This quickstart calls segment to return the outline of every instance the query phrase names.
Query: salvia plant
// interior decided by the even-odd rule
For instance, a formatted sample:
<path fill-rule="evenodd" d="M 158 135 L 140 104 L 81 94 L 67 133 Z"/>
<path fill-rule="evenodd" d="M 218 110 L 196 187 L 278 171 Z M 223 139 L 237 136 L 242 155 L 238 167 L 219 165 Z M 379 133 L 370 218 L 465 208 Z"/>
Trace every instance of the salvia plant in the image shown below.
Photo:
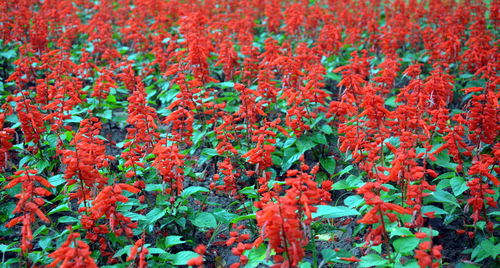
<path fill-rule="evenodd" d="M 204 0 L 0 0 L 0 253 L 2 267 L 261 267 L 452 267 L 465 268 L 500 266 L 500 212 L 498 208 L 500 177 L 500 53 L 499 48 L 500 0 L 290 0 Z"/>

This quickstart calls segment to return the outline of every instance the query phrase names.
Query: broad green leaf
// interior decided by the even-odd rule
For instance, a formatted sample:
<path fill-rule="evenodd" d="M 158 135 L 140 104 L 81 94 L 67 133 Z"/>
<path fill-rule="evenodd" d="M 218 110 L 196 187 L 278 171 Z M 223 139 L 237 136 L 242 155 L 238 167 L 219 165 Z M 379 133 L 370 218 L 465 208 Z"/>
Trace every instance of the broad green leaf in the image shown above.
<path fill-rule="evenodd" d="M 313 142 L 311 138 L 306 136 L 302 136 L 296 141 L 296 145 L 299 152 L 302 154 L 316 146 L 316 143 Z"/>
<path fill-rule="evenodd" d="M 335 173 L 336 161 L 332 158 L 321 158 L 320 161 L 321 166 L 331 175 Z"/>
<path fill-rule="evenodd" d="M 74 223 L 80 221 L 76 218 L 71 216 L 63 216 L 59 218 L 58 217 L 58 222 L 61 223 Z"/>
<path fill-rule="evenodd" d="M 248 186 L 238 191 L 242 194 L 246 195 L 251 198 L 256 198 L 258 197 L 258 193 L 257 192 L 254 188 L 253 186 Z"/>
<path fill-rule="evenodd" d="M 303 153 L 301 152 L 297 152 L 284 162 L 283 166 L 282 167 L 282 173 L 286 172 L 300 157 Z"/>
<path fill-rule="evenodd" d="M 460 195 L 468 189 L 469 189 L 467 185 L 465 180 L 461 177 L 454 177 L 450 179 L 450 184 L 452 188 L 453 192 L 455 196 L 459 196 Z"/>
<path fill-rule="evenodd" d="M 473 259 L 477 262 L 479 262 L 489 257 L 491 257 L 495 259 L 498 254 L 500 254 L 500 243 L 495 246 L 495 244 L 489 240 L 488 239 L 484 239 L 473 251 L 471 257 Z"/>
<path fill-rule="evenodd" d="M 337 251 L 335 251 L 329 248 L 321 250 L 321 253 L 323 260 L 324 263 L 330 262 L 345 263 L 349 263 L 346 261 L 340 260 L 341 257 L 347 257 L 347 258 L 352 256 L 352 253 L 342 248 L 341 248 Z"/>
<path fill-rule="evenodd" d="M 218 222 L 228 224 L 236 217 L 239 215 L 226 211 L 228 210 L 218 208 L 212 212 Z"/>
<path fill-rule="evenodd" d="M 447 179 L 454 177 L 456 173 L 454 172 L 446 172 L 448 173 L 444 173 L 435 178 L 434 180 Z"/>
<path fill-rule="evenodd" d="M 435 206 L 432 205 L 422 206 L 422 213 L 434 212 L 435 215 L 446 215 L 449 213 L 444 210 Z"/>
<path fill-rule="evenodd" d="M 65 183 L 66 181 L 63 176 L 63 174 L 57 174 L 47 179 L 49 183 L 56 187 L 60 185 Z"/>
<path fill-rule="evenodd" d="M 266 255 L 267 247 L 263 244 L 262 243 L 259 247 L 255 248 L 253 248 L 244 252 L 244 255 L 248 257 L 248 262 L 245 267 L 246 268 L 254 268 L 258 266 L 265 259 Z"/>
<path fill-rule="evenodd" d="M 165 240 L 165 248 L 168 248 L 173 246 L 176 245 L 185 243 L 185 241 L 182 241 L 182 236 L 167 236 Z"/>
<path fill-rule="evenodd" d="M 439 202 L 451 204 L 455 206 L 459 207 L 458 201 L 456 199 L 452 194 L 443 190 L 438 190 L 434 192 L 432 192 L 431 196 Z"/>
<path fill-rule="evenodd" d="M 161 218 L 166 214 L 166 210 L 158 208 L 153 208 L 151 211 L 146 214 L 146 218 L 149 223 L 152 224 L 159 220 Z"/>
<path fill-rule="evenodd" d="M 371 254 L 361 257 L 361 262 L 359 263 L 359 267 L 367 267 L 380 266 L 384 266 L 389 263 L 388 262 L 387 260 L 376 254 Z"/>
<path fill-rule="evenodd" d="M 40 240 L 38 243 L 41 248 L 45 250 L 46 249 L 50 246 L 52 241 L 53 241 L 53 238 L 49 236 L 50 237 L 45 237 L 41 239 Z"/>
<path fill-rule="evenodd" d="M 357 210 L 343 206 L 318 205 L 317 208 L 318 208 L 316 212 L 312 214 L 313 218 L 317 217 L 332 218 L 337 218 L 341 217 L 359 215 L 359 213 Z"/>
<path fill-rule="evenodd" d="M 361 196 L 357 195 L 353 195 L 348 197 L 344 200 L 344 204 L 348 207 L 353 208 L 359 206 L 364 200 Z"/>
<path fill-rule="evenodd" d="M 319 132 L 315 132 L 312 137 L 312 140 L 317 143 L 320 144 L 326 145 L 328 144 L 327 141 L 326 136 Z"/>
<path fill-rule="evenodd" d="M 37 162 L 35 166 L 39 173 L 40 173 L 51 164 L 46 160 L 41 160 Z"/>
<path fill-rule="evenodd" d="M 199 256 L 200 255 L 192 251 L 180 251 L 173 256 L 172 264 L 175 265 L 186 265 L 189 260 L 193 258 L 195 258 Z"/>
<path fill-rule="evenodd" d="M 149 191 L 159 191 L 159 192 L 163 191 L 163 187 L 165 187 L 161 184 L 146 184 L 146 189 L 144 190 Z"/>
<path fill-rule="evenodd" d="M 210 156 L 217 156 L 218 154 L 217 150 L 212 148 L 205 148 L 202 150 L 202 154 L 204 154 Z"/>
<path fill-rule="evenodd" d="M 296 142 L 296 138 L 288 138 L 285 142 L 283 146 L 284 149 L 285 147 L 285 149 L 290 147 L 291 146 Z"/>
<path fill-rule="evenodd" d="M 345 174 L 349 172 L 354 168 L 352 167 L 354 166 L 351 165 L 347 166 L 339 172 L 333 176 L 340 176 Z"/>
<path fill-rule="evenodd" d="M 209 189 L 205 188 L 207 187 L 197 186 L 191 186 L 185 189 L 184 189 L 181 195 L 181 197 L 183 197 L 185 198 L 196 193 L 201 192 L 209 192 Z"/>
<path fill-rule="evenodd" d="M 328 125 L 324 124 L 326 125 L 322 125 L 320 128 L 322 132 L 328 135 L 332 134 L 333 133 L 333 129 Z"/>
<path fill-rule="evenodd" d="M 203 213 L 198 214 L 196 218 L 193 220 L 192 221 L 193 225 L 194 225 L 201 228 L 213 228 L 217 227 L 217 222 L 214 216 L 210 213 L 206 212 L 201 212 Z"/>
<path fill-rule="evenodd" d="M 397 227 L 390 230 L 390 238 L 393 238 L 395 236 L 409 236 L 413 234 L 408 228 L 404 227 Z"/>
<path fill-rule="evenodd" d="M 147 219 L 145 215 L 140 214 L 128 211 L 123 211 L 125 212 L 122 212 L 124 216 L 128 217 L 134 221 L 147 221 Z"/>
<path fill-rule="evenodd" d="M 393 245 L 396 251 L 403 253 L 408 253 L 413 251 L 418 245 L 420 241 L 418 238 L 414 237 L 402 237 L 395 240 L 394 239 Z"/>
<path fill-rule="evenodd" d="M 447 151 L 445 150 L 437 155 L 435 163 L 439 166 L 446 168 L 447 168 L 454 171 L 458 165 L 459 164 L 453 163 L 452 163 L 449 155 Z"/>
<path fill-rule="evenodd" d="M 70 208 L 69 208 L 67 203 L 62 203 L 64 204 L 61 204 L 47 213 L 47 215 L 49 215 L 59 212 L 66 211 L 70 211 Z"/>
<path fill-rule="evenodd" d="M 109 109 L 105 110 L 104 112 L 97 114 L 97 116 L 110 120 L 112 119 L 113 115 L 113 110 Z"/>
<path fill-rule="evenodd" d="M 256 219 L 256 214 L 247 214 L 249 215 L 244 215 L 236 217 L 231 220 L 231 223 L 236 223 L 242 220 L 246 220 L 251 219 L 253 220 Z"/>
<path fill-rule="evenodd" d="M 129 253 L 131 248 L 132 248 L 132 245 L 128 245 L 118 250 L 113 256 L 114 258 L 119 257 L 120 257 L 125 254 L 128 254 Z"/>
<path fill-rule="evenodd" d="M 396 107 L 399 105 L 397 104 L 396 103 L 396 96 L 390 96 L 392 97 L 387 98 L 385 102 L 385 106 L 386 105 L 390 107 Z"/>
<path fill-rule="evenodd" d="M 115 96 L 110 94 L 106 99 L 107 102 L 112 103 L 116 103 L 116 98 Z"/>
<path fill-rule="evenodd" d="M 163 254 L 167 253 L 164 249 L 158 248 L 148 248 L 150 247 L 147 248 L 150 254 Z"/>

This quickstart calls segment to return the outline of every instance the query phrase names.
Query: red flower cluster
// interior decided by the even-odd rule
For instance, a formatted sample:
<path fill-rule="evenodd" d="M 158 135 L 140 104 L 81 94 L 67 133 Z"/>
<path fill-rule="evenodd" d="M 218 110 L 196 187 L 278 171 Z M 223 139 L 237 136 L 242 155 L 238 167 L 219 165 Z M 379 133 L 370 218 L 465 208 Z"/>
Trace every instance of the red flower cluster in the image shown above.
<path fill-rule="evenodd" d="M 13 213 L 23 214 L 10 220 L 5 226 L 10 228 L 22 222 L 21 236 L 22 234 L 21 247 L 22 253 L 27 253 L 32 247 L 31 241 L 33 237 L 31 226 L 35 221 L 35 215 L 44 222 L 49 223 L 50 221 L 42 211 L 40 207 L 44 205 L 45 203 L 44 197 L 52 195 L 52 193 L 46 189 L 49 188 L 54 188 L 45 178 L 35 175 L 39 171 L 32 169 L 28 170 L 21 170 L 14 173 L 14 176 L 10 177 L 11 181 L 6 185 L 5 184 L 4 189 L 9 189 L 21 183 L 21 192 L 15 196 L 18 200 L 18 201 Z"/>
<path fill-rule="evenodd" d="M 79 239 L 80 235 L 79 233 L 70 233 L 67 239 L 57 250 L 47 256 L 55 260 L 46 267 L 54 267 L 69 268 L 73 267 L 80 268 L 96 268 L 98 267 L 95 262 L 91 256 L 91 251 L 89 245 L 83 241 Z"/>

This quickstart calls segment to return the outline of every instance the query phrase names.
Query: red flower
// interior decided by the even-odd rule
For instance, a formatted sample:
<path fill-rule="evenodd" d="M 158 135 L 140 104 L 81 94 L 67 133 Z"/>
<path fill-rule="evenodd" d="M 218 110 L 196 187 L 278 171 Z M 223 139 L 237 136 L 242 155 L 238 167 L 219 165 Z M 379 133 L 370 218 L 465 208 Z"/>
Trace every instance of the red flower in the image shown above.
<path fill-rule="evenodd" d="M 200 256 L 193 258 L 189 260 L 188 259 L 187 265 L 190 266 L 199 266 L 203 265 L 203 256 L 200 255 Z"/>
<path fill-rule="evenodd" d="M 340 261 L 341 260 L 352 262 L 358 262 L 362 261 L 354 256 L 351 257 L 340 257 Z"/>
<path fill-rule="evenodd" d="M 46 267 L 54 267 L 69 268 L 73 267 L 80 268 L 98 268 L 93 258 L 90 256 L 92 252 L 89 247 L 85 242 L 81 240 L 76 239 L 80 237 L 80 233 L 70 233 L 66 241 L 54 252 L 48 255 L 49 257 L 55 260 Z M 61 261 L 62 265 L 57 266 Z"/>
<path fill-rule="evenodd" d="M 35 215 L 43 221 L 48 223 L 51 221 L 45 215 L 40 208 L 45 202 L 44 197 L 52 195 L 46 188 L 55 188 L 44 178 L 36 175 L 38 170 L 21 170 L 14 173 L 14 176 L 10 177 L 11 181 L 3 189 L 9 189 L 21 183 L 21 192 L 16 195 L 18 202 L 13 212 L 22 214 L 22 215 L 14 218 L 8 222 L 5 226 L 10 228 L 20 223 L 23 225 L 21 231 L 22 238 L 21 243 L 21 249 L 24 254 L 32 247 L 31 241 L 33 238 L 31 226 L 35 221 Z M 39 186 L 41 186 L 47 187 L 45 188 Z"/>

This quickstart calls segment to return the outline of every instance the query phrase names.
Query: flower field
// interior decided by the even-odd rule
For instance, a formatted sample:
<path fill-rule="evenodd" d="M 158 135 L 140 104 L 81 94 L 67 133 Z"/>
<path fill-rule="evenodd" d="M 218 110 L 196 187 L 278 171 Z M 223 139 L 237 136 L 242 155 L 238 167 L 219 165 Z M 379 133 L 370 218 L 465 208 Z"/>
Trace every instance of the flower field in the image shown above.
<path fill-rule="evenodd" d="M 0 267 L 278 267 L 433 267 L 484 268 L 500 266 L 500 211 L 498 207 L 500 180 L 500 41 L 500 1 L 456 0 L 254 0 L 0 0 Z"/>

